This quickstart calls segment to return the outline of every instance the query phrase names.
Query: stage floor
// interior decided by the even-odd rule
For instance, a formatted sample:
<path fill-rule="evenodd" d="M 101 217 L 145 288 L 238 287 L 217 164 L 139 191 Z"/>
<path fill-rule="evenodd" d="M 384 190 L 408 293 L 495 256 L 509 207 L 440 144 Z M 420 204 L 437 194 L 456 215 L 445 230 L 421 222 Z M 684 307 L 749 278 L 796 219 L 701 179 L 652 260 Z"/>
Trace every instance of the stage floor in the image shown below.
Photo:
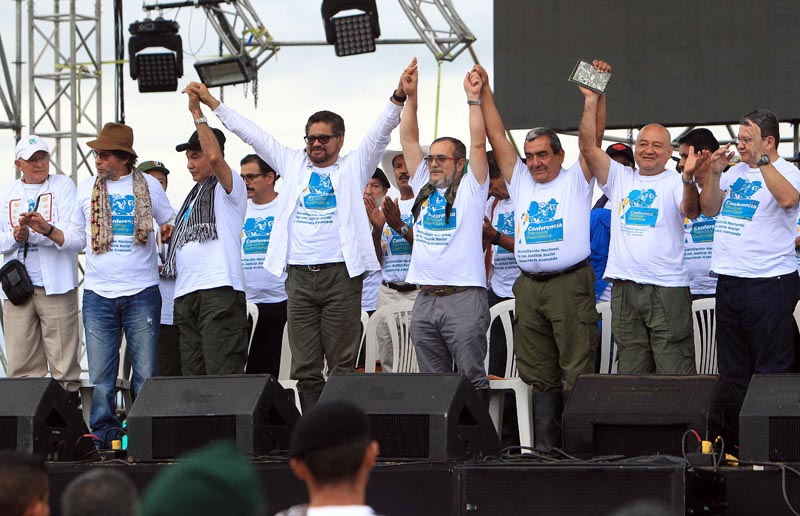
<path fill-rule="evenodd" d="M 750 516 L 757 514 L 775 516 L 792 515 L 783 498 L 781 472 L 777 468 L 758 472 L 748 468 L 720 468 L 721 482 L 714 488 L 696 482 L 695 476 L 681 465 L 661 459 L 652 462 L 596 464 L 592 463 L 538 464 L 513 462 L 467 463 L 420 462 L 410 463 L 378 463 L 373 471 L 368 489 L 367 502 L 380 514 L 387 516 L 503 515 L 574 516 L 607 516 L 627 502 L 642 498 L 657 499 L 671 507 L 675 514 L 721 514 L 700 509 L 716 498 L 718 502 L 727 500 L 727 516 Z M 70 479 L 91 468 L 108 467 L 124 471 L 142 492 L 155 475 L 171 464 L 129 464 L 113 461 L 106 463 L 75 464 L 49 463 L 52 515 L 59 515 L 58 499 Z M 254 462 L 263 481 L 264 491 L 270 505 L 270 514 L 306 500 L 305 486 L 294 477 L 286 462 Z M 787 472 L 787 493 L 794 506 L 800 508 L 800 478 Z M 695 508 L 695 512 L 687 512 L 687 508 Z"/>

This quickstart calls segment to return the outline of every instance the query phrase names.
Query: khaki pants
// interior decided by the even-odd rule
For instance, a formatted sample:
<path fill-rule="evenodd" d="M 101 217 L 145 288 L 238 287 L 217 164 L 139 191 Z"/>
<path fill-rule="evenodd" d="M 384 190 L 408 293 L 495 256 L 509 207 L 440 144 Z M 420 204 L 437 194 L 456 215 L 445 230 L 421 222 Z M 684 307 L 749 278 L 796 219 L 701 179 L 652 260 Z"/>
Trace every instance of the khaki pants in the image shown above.
<path fill-rule="evenodd" d="M 692 317 L 692 303 L 689 287 L 665 287 L 635 283 L 631 281 L 615 280 L 612 289 L 611 305 L 612 315 L 612 329 L 619 351 L 618 374 L 696 374 Z"/>
<path fill-rule="evenodd" d="M 388 323 L 384 322 L 377 327 L 377 353 L 381 364 L 382 372 L 393 372 L 393 350 L 389 327 Z M 380 308 L 402 301 L 409 301 L 413 303 L 416 299 L 419 290 L 404 292 L 400 292 L 382 284 L 379 289 L 377 307 Z"/>
<path fill-rule="evenodd" d="M 514 326 L 514 348 L 520 377 L 536 392 L 571 390 L 578 375 L 594 372 L 597 347 L 599 342 L 598 317 L 595 301 L 593 268 L 586 266 L 574 272 L 542 282 L 536 282 L 521 274 L 512 288 L 516 299 L 516 322 Z M 562 387 L 562 376 L 566 382 Z"/>
<path fill-rule="evenodd" d="M 80 339 L 79 332 L 77 288 L 62 294 L 46 295 L 44 288 L 35 287 L 33 297 L 23 305 L 17 307 L 7 300 L 3 302 L 3 319 L 8 361 L 7 377 L 45 377 L 48 373 L 68 391 L 77 391 L 80 385 L 79 345 Z"/>

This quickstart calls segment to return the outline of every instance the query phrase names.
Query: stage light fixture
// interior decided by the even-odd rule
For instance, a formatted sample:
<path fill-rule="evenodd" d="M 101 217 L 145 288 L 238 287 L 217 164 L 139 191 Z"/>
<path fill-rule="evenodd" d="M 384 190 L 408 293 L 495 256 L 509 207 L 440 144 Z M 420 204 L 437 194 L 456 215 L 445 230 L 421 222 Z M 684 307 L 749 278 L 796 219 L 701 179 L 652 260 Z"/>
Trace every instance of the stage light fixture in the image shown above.
<path fill-rule="evenodd" d="M 334 45 L 336 54 L 338 57 L 367 53 L 376 51 L 375 39 L 380 37 L 380 29 L 377 8 L 375 0 L 323 0 L 322 7 L 322 13 L 325 29 L 327 42 Z M 363 13 L 337 16 L 338 13 L 357 9 Z"/>
<path fill-rule="evenodd" d="M 223 58 L 195 62 L 194 66 L 202 82 L 209 88 L 249 82 L 254 78 L 256 71 L 255 62 L 246 55 L 237 55 Z"/>
<path fill-rule="evenodd" d="M 137 80 L 140 92 L 150 92 L 177 91 L 177 79 L 183 76 L 182 40 L 178 34 L 179 23 L 158 17 L 155 21 L 148 19 L 134 22 L 129 25 L 130 38 L 128 44 L 128 51 L 130 59 L 130 75 L 132 79 Z M 145 49 L 165 48 L 171 52 L 143 52 Z"/>

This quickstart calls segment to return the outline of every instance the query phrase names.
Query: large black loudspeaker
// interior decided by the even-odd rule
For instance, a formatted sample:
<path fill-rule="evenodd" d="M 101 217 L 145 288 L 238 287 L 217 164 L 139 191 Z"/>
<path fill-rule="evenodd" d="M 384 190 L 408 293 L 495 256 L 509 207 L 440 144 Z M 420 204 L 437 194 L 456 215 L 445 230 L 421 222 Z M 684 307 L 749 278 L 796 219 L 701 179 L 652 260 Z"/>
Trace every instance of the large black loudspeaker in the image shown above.
<path fill-rule="evenodd" d="M 438 461 L 450 461 L 463 460 L 499 454 L 499 439 L 485 406 L 470 383 L 464 377 L 454 374 L 384 374 L 344 374 L 330 377 L 320 399 L 321 403 L 330 400 L 348 400 L 363 409 L 369 418 L 371 435 L 380 445 L 380 459 L 391 461 L 427 460 Z"/>
<path fill-rule="evenodd" d="M 286 392 L 271 375 L 236 375 L 232 376 L 159 377 L 147 379 L 139 393 L 128 417 L 129 455 L 135 461 L 152 461 L 169 460 L 211 442 L 223 439 L 233 439 L 239 452 L 256 457 L 274 450 L 288 450 L 291 429 L 299 417 L 296 407 L 289 402 Z"/>
<path fill-rule="evenodd" d="M 13 379 L 0 379 L 0 449 L 10 449 L 29 454 L 35 454 L 52 461 L 69 461 L 77 459 L 74 455 L 79 438 L 88 432 L 79 409 L 70 401 L 66 392 L 56 381 L 49 378 L 15 378 Z"/>
<path fill-rule="evenodd" d="M 730 450 L 737 442 L 737 422 L 740 405 L 738 396 L 732 385 L 716 376 L 694 375 L 678 376 L 656 375 L 584 375 L 579 377 L 564 412 L 563 423 L 565 448 L 568 453 L 581 456 L 623 455 L 627 457 L 659 454 L 682 456 L 681 444 L 685 431 L 695 429 L 703 439 L 713 440 L 720 434 L 725 440 Z"/>
<path fill-rule="evenodd" d="M 753 375 L 741 411 L 739 420 L 740 436 L 740 458 L 744 461 L 767 462 L 800 462 L 800 375 Z"/>

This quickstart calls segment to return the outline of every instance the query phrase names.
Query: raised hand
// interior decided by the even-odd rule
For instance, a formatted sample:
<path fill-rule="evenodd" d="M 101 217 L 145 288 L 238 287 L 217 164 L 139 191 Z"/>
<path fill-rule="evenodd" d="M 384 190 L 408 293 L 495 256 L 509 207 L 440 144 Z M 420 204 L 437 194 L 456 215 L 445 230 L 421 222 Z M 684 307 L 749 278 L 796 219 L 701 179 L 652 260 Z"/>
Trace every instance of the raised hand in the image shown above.
<path fill-rule="evenodd" d="M 467 95 L 468 99 L 473 100 L 478 100 L 483 84 L 479 74 L 473 70 L 466 74 L 464 81 L 464 88 Z"/>
<path fill-rule="evenodd" d="M 402 73 L 398 87 L 398 91 L 409 97 L 417 95 L 418 73 L 417 60 L 416 56 Z"/>
<path fill-rule="evenodd" d="M 385 220 L 384 215 L 380 210 L 371 196 L 365 194 L 364 201 L 367 215 L 374 229 L 382 229 L 386 221 Z"/>
<path fill-rule="evenodd" d="M 693 146 L 689 146 L 688 153 L 683 171 L 683 177 L 688 180 L 694 176 L 697 170 L 698 170 L 711 160 L 712 153 L 706 149 L 696 153 Z"/>
<path fill-rule="evenodd" d="M 731 144 L 727 144 L 721 147 L 710 156 L 711 170 L 712 173 L 719 176 L 730 162 L 735 153 L 730 148 Z"/>
<path fill-rule="evenodd" d="M 182 91 L 182 93 L 190 94 L 190 99 L 192 93 L 196 95 L 199 101 L 212 109 L 216 109 L 219 103 L 211 94 L 208 89 L 203 83 L 197 82 L 190 82 Z"/>
<path fill-rule="evenodd" d="M 382 212 L 387 224 L 397 232 L 402 227 L 404 223 L 401 218 L 400 210 L 397 201 L 393 200 L 389 196 L 386 196 L 382 205 Z"/>
<path fill-rule="evenodd" d="M 604 61 L 600 60 L 593 60 L 592 63 L 593 67 L 598 71 L 604 73 L 611 73 L 611 68 L 610 64 Z M 597 97 L 603 96 L 601 94 L 589 89 L 581 85 L 578 85 L 578 89 L 586 98 Z"/>
<path fill-rule="evenodd" d="M 484 68 L 481 65 L 477 64 L 473 66 L 472 72 L 473 72 L 477 73 L 481 80 L 484 85 L 489 84 L 489 81 L 488 74 Z"/>
<path fill-rule="evenodd" d="M 767 153 L 766 143 L 762 137 L 761 129 L 757 124 L 750 122 L 740 125 L 740 131 L 742 135 L 742 139 L 749 139 L 750 151 L 751 155 L 758 159 L 763 154 Z"/>

